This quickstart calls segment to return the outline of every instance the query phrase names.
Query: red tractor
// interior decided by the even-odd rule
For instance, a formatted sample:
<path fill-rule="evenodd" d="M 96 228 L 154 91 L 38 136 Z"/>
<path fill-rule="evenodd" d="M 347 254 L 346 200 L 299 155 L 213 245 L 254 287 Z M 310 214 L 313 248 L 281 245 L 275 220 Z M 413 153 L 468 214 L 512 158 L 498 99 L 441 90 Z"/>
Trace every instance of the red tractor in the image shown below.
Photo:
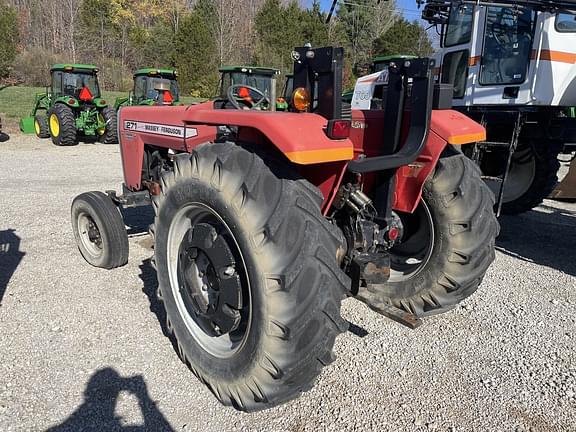
<path fill-rule="evenodd" d="M 251 412 L 290 400 L 310 388 L 323 367 L 334 360 L 332 349 L 336 336 L 349 327 L 340 314 L 340 302 L 348 295 L 359 299 L 378 312 L 414 329 L 422 317 L 448 311 L 476 290 L 494 257 L 494 241 L 499 228 L 492 210 L 494 199 L 474 164 L 461 153 L 457 145 L 484 140 L 485 129 L 462 114 L 447 108 L 452 98 L 431 79 L 431 59 L 392 61 L 386 75 L 389 84 L 379 93 L 380 109 L 352 111 L 352 119 L 341 119 L 342 48 L 301 48 L 294 50 L 294 90 L 291 105 L 297 112 L 267 112 L 222 99 L 191 106 L 121 108 L 119 115 L 119 136 L 125 180 L 122 194 L 89 192 L 76 197 L 72 205 L 73 228 L 81 253 L 90 264 L 110 269 L 128 262 L 128 238 L 119 207 L 152 203 L 156 217 L 151 228 L 159 292 L 180 357 L 223 404 Z M 259 90 L 248 88 L 256 100 Z"/>

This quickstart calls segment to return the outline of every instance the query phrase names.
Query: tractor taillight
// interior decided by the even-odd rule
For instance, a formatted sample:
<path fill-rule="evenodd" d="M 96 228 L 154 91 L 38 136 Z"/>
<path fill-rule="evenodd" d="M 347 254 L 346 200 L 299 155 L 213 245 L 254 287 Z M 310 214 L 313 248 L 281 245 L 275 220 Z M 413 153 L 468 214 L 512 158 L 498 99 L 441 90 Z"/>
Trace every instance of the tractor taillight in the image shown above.
<path fill-rule="evenodd" d="M 329 138 L 334 139 L 345 139 L 349 137 L 351 128 L 351 120 L 344 120 L 338 119 L 336 120 L 329 120 L 327 127 L 327 134 Z"/>
<path fill-rule="evenodd" d="M 76 100 L 74 98 L 70 98 L 68 101 L 69 104 L 72 105 L 76 104 Z"/>

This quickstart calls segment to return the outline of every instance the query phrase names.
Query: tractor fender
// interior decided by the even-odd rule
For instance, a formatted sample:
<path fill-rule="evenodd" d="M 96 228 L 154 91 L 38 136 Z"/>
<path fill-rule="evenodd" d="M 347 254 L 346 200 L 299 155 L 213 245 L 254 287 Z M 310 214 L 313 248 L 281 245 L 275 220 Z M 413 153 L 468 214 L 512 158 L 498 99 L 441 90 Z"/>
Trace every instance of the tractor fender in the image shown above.
<path fill-rule="evenodd" d="M 79 101 L 77 98 L 70 96 L 63 96 L 56 98 L 54 101 L 54 105 L 58 103 L 64 104 L 65 105 L 71 108 L 77 108 L 80 106 Z"/>
<path fill-rule="evenodd" d="M 93 102 L 96 106 L 97 109 L 101 109 L 109 107 L 110 104 L 104 99 L 102 98 L 95 98 L 93 101 Z"/>
<path fill-rule="evenodd" d="M 398 169 L 396 175 L 396 185 L 393 204 L 394 210 L 410 213 L 414 212 L 420 201 L 424 184 L 428 178 L 432 174 L 441 155 L 447 145 L 460 145 L 486 140 L 486 133 L 484 127 L 459 112 L 451 110 L 434 110 L 431 115 L 430 128 L 425 147 L 415 162 Z"/>
<path fill-rule="evenodd" d="M 297 113 L 238 110 L 220 110 L 210 109 L 208 104 L 200 104 L 187 110 L 184 122 L 191 125 L 197 124 L 218 126 L 223 125 L 254 129 L 260 133 L 290 161 L 299 165 L 306 165 L 351 160 L 354 154 L 352 141 L 348 139 L 335 140 L 328 137 L 325 132 L 327 120 L 320 115 L 308 113 Z"/>

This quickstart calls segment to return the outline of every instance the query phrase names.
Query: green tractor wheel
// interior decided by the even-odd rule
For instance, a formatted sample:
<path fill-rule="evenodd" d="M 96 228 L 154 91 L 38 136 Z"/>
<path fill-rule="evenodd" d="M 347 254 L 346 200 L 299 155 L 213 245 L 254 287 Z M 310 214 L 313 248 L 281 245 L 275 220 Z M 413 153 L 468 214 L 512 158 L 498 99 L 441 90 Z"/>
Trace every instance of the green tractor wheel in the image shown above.
<path fill-rule="evenodd" d="M 47 117 L 44 115 L 37 115 L 34 119 L 34 127 L 37 137 L 42 139 L 49 138 L 50 136 L 50 132 L 49 130 Z"/>
<path fill-rule="evenodd" d="M 48 122 L 50 135 L 54 144 L 60 146 L 74 145 L 77 143 L 76 138 L 77 133 L 75 123 L 75 118 L 71 108 L 63 104 L 55 104 L 48 112 Z"/>
<path fill-rule="evenodd" d="M 112 144 L 118 142 L 117 135 L 117 119 L 116 110 L 110 107 L 108 107 L 101 110 L 99 114 L 99 120 L 104 122 L 106 124 L 104 128 L 98 129 L 97 132 L 99 136 L 99 141 L 105 144 Z"/>

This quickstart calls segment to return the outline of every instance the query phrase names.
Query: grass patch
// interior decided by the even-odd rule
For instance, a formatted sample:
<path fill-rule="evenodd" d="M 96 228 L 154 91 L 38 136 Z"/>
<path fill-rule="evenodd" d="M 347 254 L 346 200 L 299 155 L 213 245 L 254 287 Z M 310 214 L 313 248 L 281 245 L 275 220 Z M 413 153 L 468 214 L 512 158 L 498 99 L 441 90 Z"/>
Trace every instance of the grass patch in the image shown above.
<path fill-rule="evenodd" d="M 0 116 L 4 119 L 13 119 L 18 120 L 31 114 L 33 107 L 36 93 L 45 93 L 46 89 L 42 87 L 28 87 L 18 86 L 16 87 L 7 87 L 0 91 Z M 112 107 L 117 97 L 124 97 L 128 96 L 128 92 L 111 92 L 103 91 L 103 98 L 107 100 Z M 186 104 L 203 101 L 203 99 L 188 97 L 181 97 L 181 101 Z"/>

